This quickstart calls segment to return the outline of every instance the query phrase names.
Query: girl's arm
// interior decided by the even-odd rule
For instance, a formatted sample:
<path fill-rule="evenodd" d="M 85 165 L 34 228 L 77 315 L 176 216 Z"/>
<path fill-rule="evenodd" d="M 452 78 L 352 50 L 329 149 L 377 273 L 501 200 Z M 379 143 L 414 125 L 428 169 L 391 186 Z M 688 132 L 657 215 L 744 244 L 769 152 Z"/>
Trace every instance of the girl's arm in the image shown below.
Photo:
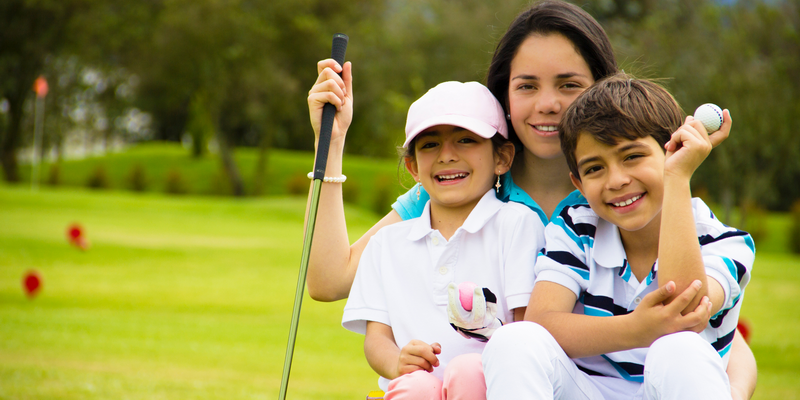
<path fill-rule="evenodd" d="M 437 356 L 441 351 L 441 347 L 438 343 L 428 344 L 418 340 L 413 340 L 401 350 L 396 344 L 391 327 L 378 322 L 367 321 L 364 349 L 367 360 L 371 367 L 381 376 L 390 380 L 417 370 L 425 370 L 432 373 L 434 367 L 440 365 Z"/>
<path fill-rule="evenodd" d="M 320 301 L 333 301 L 346 298 L 350 291 L 362 252 L 369 240 L 381 227 L 401 221 L 400 216 L 393 210 L 351 246 L 348 238 L 342 194 L 342 185 L 346 183 L 324 183 L 320 195 L 314 235 L 310 254 L 307 281 L 309 295 L 314 299 Z M 327 103 L 333 104 L 337 109 L 326 168 L 326 176 L 337 177 L 342 175 L 343 154 L 346 132 L 352 120 L 353 109 L 352 68 L 348 61 L 342 68 L 332 58 L 318 62 L 318 80 L 309 92 L 308 102 L 311 122 L 316 137 L 315 144 L 316 149 L 321 123 L 322 107 Z M 311 189 L 308 204 L 311 202 Z"/>
<path fill-rule="evenodd" d="M 676 297 L 674 301 L 668 305 L 661 304 L 676 291 L 674 282 L 669 282 L 657 290 L 645 296 L 637 308 L 629 314 L 609 317 L 599 317 L 576 314 L 572 312 L 577 300 L 576 295 L 569 289 L 556 283 L 545 281 L 538 281 L 535 285 L 524 319 L 535 322 L 545 327 L 553 336 L 568 356 L 572 358 L 581 358 L 636 348 L 649 347 L 657 338 L 670 333 L 697 328 L 701 331 L 709 317 L 709 301 L 705 297 L 695 311 L 684 316 L 680 312 L 696 295 L 699 287 L 697 280 Z"/>
<path fill-rule="evenodd" d="M 731 353 L 727 371 L 730 380 L 732 396 L 733 400 L 748 400 L 753 396 L 757 381 L 757 367 L 755 358 L 750 348 L 738 330 L 735 334 L 731 349 Z"/>

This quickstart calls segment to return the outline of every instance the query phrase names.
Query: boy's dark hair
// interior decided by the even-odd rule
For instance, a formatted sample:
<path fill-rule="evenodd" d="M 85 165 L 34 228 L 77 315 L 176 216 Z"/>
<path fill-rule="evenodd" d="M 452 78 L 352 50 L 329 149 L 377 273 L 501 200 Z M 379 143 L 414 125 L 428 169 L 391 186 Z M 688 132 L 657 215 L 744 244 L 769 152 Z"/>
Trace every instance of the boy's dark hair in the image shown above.
<path fill-rule="evenodd" d="M 511 64 L 521 44 L 532 35 L 561 34 L 569 40 L 588 65 L 595 81 L 614 73 L 618 70 L 616 61 L 610 41 L 604 30 L 594 18 L 580 7 L 563 1 L 543 1 L 535 4 L 518 15 L 498 43 L 487 73 L 487 86 L 508 113 L 508 94 Z M 509 123 L 509 137 L 516 145 L 519 141 L 513 128 Z"/>
<path fill-rule="evenodd" d="M 616 145 L 621 139 L 632 140 L 652 136 L 664 151 L 664 145 L 669 141 L 672 134 L 682 125 L 683 115 L 679 104 L 667 90 L 653 81 L 637 79 L 630 75 L 621 72 L 599 81 L 581 94 L 570 106 L 563 117 L 558 127 L 562 151 L 565 155 L 571 173 L 580 180 L 575 153 L 578 140 L 581 134 L 591 135 L 595 140 L 608 145 Z"/>

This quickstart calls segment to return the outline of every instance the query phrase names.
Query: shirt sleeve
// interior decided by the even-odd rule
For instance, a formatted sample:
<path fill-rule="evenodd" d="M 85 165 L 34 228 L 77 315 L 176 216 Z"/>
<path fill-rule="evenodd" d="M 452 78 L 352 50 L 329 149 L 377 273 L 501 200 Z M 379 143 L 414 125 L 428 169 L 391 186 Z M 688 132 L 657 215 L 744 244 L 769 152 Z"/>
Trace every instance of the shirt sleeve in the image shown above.
<path fill-rule="evenodd" d="M 751 236 L 746 232 L 722 224 L 705 205 L 701 203 L 695 205 L 695 215 L 698 238 L 707 275 L 718 281 L 721 285 L 725 293 L 724 303 L 720 311 L 722 313 L 734 307 L 740 300 L 745 288 L 749 282 L 755 255 L 755 247 Z"/>
<path fill-rule="evenodd" d="M 571 290 L 579 298 L 583 290 L 588 287 L 590 272 L 586 261 L 587 257 L 584 248 L 584 241 L 591 242 L 591 238 L 577 233 L 570 228 L 574 226 L 569 212 L 572 208 L 566 208 L 545 227 L 545 250 L 537 259 L 535 269 L 536 281 L 547 281 L 559 284 Z"/>
<path fill-rule="evenodd" d="M 392 208 L 400 215 L 403 220 L 421 217 L 426 204 L 431 199 L 429 195 L 421 185 L 414 185 L 411 189 L 397 198 L 396 202 L 392 204 Z M 420 190 L 420 195 L 418 200 L 416 193 L 418 186 Z"/>
<path fill-rule="evenodd" d="M 380 231 L 370 239 L 362 255 L 348 299 L 344 309 L 342 320 L 342 327 L 357 333 L 366 334 L 366 321 L 376 321 L 391 326 L 386 301 L 382 287 L 382 283 L 380 267 L 381 245 L 381 233 Z"/>
<path fill-rule="evenodd" d="M 534 267 L 538 252 L 544 248 L 544 226 L 537 214 L 523 205 L 509 204 L 506 207 L 512 207 L 520 212 L 511 214 L 508 220 L 510 237 L 501 239 L 506 249 L 505 256 L 505 291 L 506 303 L 509 310 L 522 307 L 527 307 L 535 279 Z"/>

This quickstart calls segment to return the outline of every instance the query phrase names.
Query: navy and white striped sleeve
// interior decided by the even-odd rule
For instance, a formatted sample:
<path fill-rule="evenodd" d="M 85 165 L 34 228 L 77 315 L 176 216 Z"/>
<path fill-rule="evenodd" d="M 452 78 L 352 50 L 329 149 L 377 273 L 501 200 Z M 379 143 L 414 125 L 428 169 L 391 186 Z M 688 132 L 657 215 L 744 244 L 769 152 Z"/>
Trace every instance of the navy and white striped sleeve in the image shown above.
<path fill-rule="evenodd" d="M 580 214 L 586 206 L 565 207 L 545 228 L 545 251 L 538 257 L 535 268 L 537 281 L 547 281 L 559 284 L 573 291 L 578 298 L 587 287 L 590 277 L 590 271 L 587 261 L 587 250 L 592 248 L 594 237 L 594 225 L 585 223 L 575 223 L 575 214 Z"/>
<path fill-rule="evenodd" d="M 735 228 L 726 226 L 716 219 L 708 207 L 699 199 L 693 199 L 698 238 L 707 275 L 720 282 L 725 292 L 725 299 L 720 313 L 730 309 L 738 303 L 750 278 L 755 255 L 755 247 L 752 238 L 748 233 Z"/>

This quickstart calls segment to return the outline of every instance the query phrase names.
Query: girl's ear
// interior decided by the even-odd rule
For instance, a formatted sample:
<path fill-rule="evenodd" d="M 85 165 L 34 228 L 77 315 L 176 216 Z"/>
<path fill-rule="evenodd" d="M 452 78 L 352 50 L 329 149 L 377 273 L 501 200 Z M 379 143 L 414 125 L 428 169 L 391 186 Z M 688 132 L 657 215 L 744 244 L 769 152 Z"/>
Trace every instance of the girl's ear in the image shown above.
<path fill-rule="evenodd" d="M 406 168 L 410 174 L 411 174 L 415 181 L 419 182 L 418 175 L 418 166 L 415 159 L 412 157 L 404 157 L 404 163 Z"/>
<path fill-rule="evenodd" d="M 580 191 L 581 194 L 585 197 L 586 197 L 582 189 L 582 182 L 571 173 L 573 172 L 570 172 L 570 178 L 573 184 L 576 188 L 576 189 Z"/>
<path fill-rule="evenodd" d="M 510 169 L 514 159 L 515 154 L 515 150 L 514 145 L 510 142 L 506 142 L 500 147 L 499 147 L 495 153 L 496 169 L 497 175 L 501 175 L 505 173 Z"/>

